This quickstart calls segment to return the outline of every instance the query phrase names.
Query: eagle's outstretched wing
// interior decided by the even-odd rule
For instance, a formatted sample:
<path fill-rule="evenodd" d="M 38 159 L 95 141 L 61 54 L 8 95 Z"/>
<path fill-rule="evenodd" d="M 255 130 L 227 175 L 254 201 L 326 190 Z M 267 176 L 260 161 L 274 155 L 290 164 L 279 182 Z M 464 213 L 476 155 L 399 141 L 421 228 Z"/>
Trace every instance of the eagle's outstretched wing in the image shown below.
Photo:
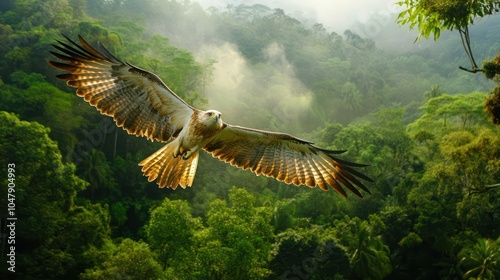
<path fill-rule="evenodd" d="M 50 52 L 64 62 L 49 61 L 52 66 L 69 72 L 69 74 L 61 74 L 56 77 L 66 80 L 68 85 L 78 88 L 76 93 L 103 114 L 112 116 L 117 124 L 132 134 L 159 141 L 168 141 L 182 133 L 192 146 L 182 147 L 181 141 L 171 141 L 164 147 L 141 162 L 142 170 L 149 181 L 156 180 L 160 187 L 192 186 L 198 160 L 198 144 L 215 157 L 243 169 L 250 169 L 258 175 L 263 174 L 283 182 L 312 187 L 318 186 L 325 191 L 329 185 L 343 196 L 348 196 L 342 187 L 346 187 L 356 195 L 362 197 L 357 187 L 369 193 L 367 189 L 356 177 L 372 182 L 371 179 L 352 168 L 366 166 L 341 160 L 335 157 L 340 151 L 330 151 L 316 147 L 312 143 L 287 134 L 268 132 L 224 124 L 219 118 L 221 114 L 214 114 L 210 111 L 203 112 L 190 106 L 177 96 L 154 74 L 118 60 L 99 43 L 97 51 L 79 36 L 80 45 L 67 38 L 68 42 L 58 41 L 60 45 L 53 45 L 60 52 Z M 189 152 L 192 156 L 185 158 L 177 155 L 181 148 L 185 152 Z"/>
<path fill-rule="evenodd" d="M 338 159 L 334 156 L 344 151 L 332 151 L 318 148 L 309 142 L 284 133 L 276 133 L 228 125 L 224 129 L 212 138 L 213 139 L 202 148 L 217 158 L 234 166 L 244 169 L 249 169 L 258 175 L 262 174 L 271 177 L 288 184 L 305 185 L 312 188 L 318 186 L 324 190 L 328 190 L 328 184 L 345 198 L 347 195 L 342 185 L 359 197 L 363 197 L 355 186 L 369 193 L 369 191 L 355 176 L 370 182 L 374 182 L 370 178 L 355 170 L 351 167 L 362 167 L 366 165 L 349 162 Z"/>
<path fill-rule="evenodd" d="M 69 74 L 61 74 L 56 77 L 67 81 L 68 85 L 77 88 L 76 95 L 83 97 L 85 101 L 94 106 L 103 114 L 112 116 L 118 126 L 124 128 L 128 133 L 146 137 L 151 140 L 167 141 L 176 136 L 190 118 L 195 109 L 187 104 L 172 91 L 154 74 L 119 60 L 110 53 L 99 43 L 99 52 L 91 46 L 79 35 L 81 46 L 66 37 L 67 42 L 58 41 L 60 45 L 53 45 L 59 52 L 50 52 L 55 56 L 65 62 L 48 61 L 52 66 L 69 72 Z"/>

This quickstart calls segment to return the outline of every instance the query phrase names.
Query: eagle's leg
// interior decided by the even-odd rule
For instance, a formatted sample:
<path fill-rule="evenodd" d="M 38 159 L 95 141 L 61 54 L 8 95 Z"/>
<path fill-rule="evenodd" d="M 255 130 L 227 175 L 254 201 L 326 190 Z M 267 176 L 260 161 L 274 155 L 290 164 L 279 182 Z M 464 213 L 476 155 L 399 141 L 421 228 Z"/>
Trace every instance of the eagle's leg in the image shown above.
<path fill-rule="evenodd" d="M 176 158 L 180 155 L 181 155 L 184 160 L 188 158 L 192 154 L 191 152 L 189 156 L 186 156 L 187 153 L 191 151 L 188 149 L 186 149 L 180 145 L 177 145 L 173 153 L 173 157 Z"/>
<path fill-rule="evenodd" d="M 173 153 L 173 157 L 176 158 L 180 155 L 181 155 L 183 160 L 186 160 L 190 158 L 195 151 L 197 151 L 197 149 L 186 149 L 179 145 L 179 146 L 176 147 Z"/>
<path fill-rule="evenodd" d="M 198 149 L 194 148 L 187 150 L 184 151 L 182 155 L 182 159 L 185 160 L 189 159 Z"/>
<path fill-rule="evenodd" d="M 182 147 L 179 145 L 178 144 L 175 148 L 174 152 L 173 153 L 173 157 L 176 158 L 181 154 L 180 148 Z"/>

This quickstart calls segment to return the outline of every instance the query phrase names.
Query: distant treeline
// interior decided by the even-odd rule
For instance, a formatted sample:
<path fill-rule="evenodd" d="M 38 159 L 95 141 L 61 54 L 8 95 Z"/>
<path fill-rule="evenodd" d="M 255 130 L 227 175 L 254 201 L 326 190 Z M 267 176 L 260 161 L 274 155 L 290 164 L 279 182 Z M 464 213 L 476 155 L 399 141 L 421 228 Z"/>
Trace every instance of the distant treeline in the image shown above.
<path fill-rule="evenodd" d="M 2 239 L 2 274 L 24 279 L 427 279 L 500 278 L 500 131 L 484 112 L 485 96 L 496 84 L 457 69 L 463 50 L 452 36 L 424 50 L 410 53 L 388 52 L 378 48 L 374 41 L 347 30 L 342 35 L 327 31 L 320 23 L 309 28 L 280 9 L 274 10 L 262 5 L 239 5 L 205 12 L 197 3 L 171 1 L 37 0 L 12 0 L 0 2 L 0 148 L 0 163 L 4 168 L 0 180 L 0 206 L 8 205 L 8 164 L 15 163 L 16 273 L 7 270 L 8 240 Z M 193 188 L 182 190 L 159 189 L 142 176 L 138 162 L 162 146 L 127 134 L 74 94 L 74 90 L 55 78 L 58 72 L 47 64 L 54 42 L 62 39 L 61 33 L 76 40 L 78 33 L 92 43 L 99 41 L 119 57 L 156 74 L 187 102 L 202 107 L 213 106 L 209 97 L 225 82 L 217 76 L 220 62 L 201 54 L 207 46 L 236 53 L 245 70 L 235 94 L 226 93 L 240 115 L 239 124 L 294 133 L 326 148 L 346 150 L 342 158 L 371 165 L 362 170 L 376 182 L 367 186 L 373 193 L 362 200 L 355 197 L 343 198 L 334 192 L 291 186 L 222 163 L 203 153 Z M 500 30 L 498 16 L 477 28 L 476 50 L 494 55 L 500 44 L 491 30 Z M 268 98 L 288 92 L 287 99 L 278 103 L 287 110 L 256 109 L 255 104 L 277 107 Z M 307 109 L 297 110 L 294 87 L 307 92 Z M 2 233 L 8 233 L 6 208 L 0 211 Z"/>

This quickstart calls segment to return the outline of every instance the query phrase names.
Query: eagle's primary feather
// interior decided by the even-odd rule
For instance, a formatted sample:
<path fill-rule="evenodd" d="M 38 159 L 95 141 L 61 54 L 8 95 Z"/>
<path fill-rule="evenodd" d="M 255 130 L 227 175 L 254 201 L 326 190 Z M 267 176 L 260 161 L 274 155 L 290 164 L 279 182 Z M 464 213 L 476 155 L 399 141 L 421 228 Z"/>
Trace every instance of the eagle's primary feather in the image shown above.
<path fill-rule="evenodd" d="M 347 196 L 343 186 L 359 197 L 363 197 L 357 187 L 370 194 L 368 189 L 356 177 L 372 182 L 372 180 L 353 168 L 366 166 L 338 159 L 336 155 L 344 152 L 321 149 L 309 142 L 284 133 L 271 132 L 230 125 L 222 122 L 220 113 L 214 110 L 204 111 L 192 107 L 175 94 L 159 77 L 152 73 L 121 61 L 114 56 L 99 43 L 97 49 L 91 46 L 79 35 L 79 44 L 66 37 L 67 42 L 58 41 L 59 45 L 53 45 L 60 52 L 50 52 L 63 62 L 49 61 L 52 66 L 70 72 L 56 76 L 61 79 L 66 80 L 68 85 L 77 88 L 76 94 L 104 114 L 112 117 L 118 126 L 123 127 L 128 133 L 167 143 L 164 147 L 139 163 L 145 176 L 151 181 L 155 180 L 159 186 L 172 188 L 192 186 L 198 162 L 199 150 L 202 149 L 219 159 L 232 165 L 244 169 L 249 169 L 258 175 L 263 174 L 288 184 L 305 185 L 312 188 L 317 186 L 324 190 L 328 190 L 328 185 L 342 195 Z"/>

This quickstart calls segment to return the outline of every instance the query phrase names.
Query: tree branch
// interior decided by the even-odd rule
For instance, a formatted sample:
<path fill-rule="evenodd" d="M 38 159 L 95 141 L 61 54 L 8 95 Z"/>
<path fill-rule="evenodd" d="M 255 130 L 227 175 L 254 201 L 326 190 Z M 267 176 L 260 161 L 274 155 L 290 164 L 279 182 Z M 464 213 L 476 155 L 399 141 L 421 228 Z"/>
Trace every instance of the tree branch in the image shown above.
<path fill-rule="evenodd" d="M 484 193 L 488 191 L 496 188 L 500 188 L 500 183 L 496 183 L 498 184 L 489 185 L 485 185 L 483 189 L 476 189 L 470 192 L 469 191 L 469 196 L 475 194 Z"/>
<path fill-rule="evenodd" d="M 474 58 L 470 43 L 470 39 L 468 25 L 466 25 L 465 28 L 465 37 L 468 50 L 468 53 L 470 56 L 471 61 L 473 70 L 476 69 L 478 69 L 478 67 L 475 61 L 475 58 Z"/>
<path fill-rule="evenodd" d="M 471 64 L 472 69 L 468 69 L 464 67 L 460 66 L 459 65 L 459 69 L 472 73 L 483 72 L 483 70 L 478 68 L 477 63 L 476 63 L 471 49 L 470 42 L 469 30 L 467 25 L 466 24 L 464 31 L 463 29 L 459 27 L 458 30 L 460 34 L 462 44 Z"/>
<path fill-rule="evenodd" d="M 475 69 L 471 70 L 466 68 L 462 66 L 459 66 L 459 69 L 472 73 L 483 72 L 485 71 L 482 69 Z"/>

